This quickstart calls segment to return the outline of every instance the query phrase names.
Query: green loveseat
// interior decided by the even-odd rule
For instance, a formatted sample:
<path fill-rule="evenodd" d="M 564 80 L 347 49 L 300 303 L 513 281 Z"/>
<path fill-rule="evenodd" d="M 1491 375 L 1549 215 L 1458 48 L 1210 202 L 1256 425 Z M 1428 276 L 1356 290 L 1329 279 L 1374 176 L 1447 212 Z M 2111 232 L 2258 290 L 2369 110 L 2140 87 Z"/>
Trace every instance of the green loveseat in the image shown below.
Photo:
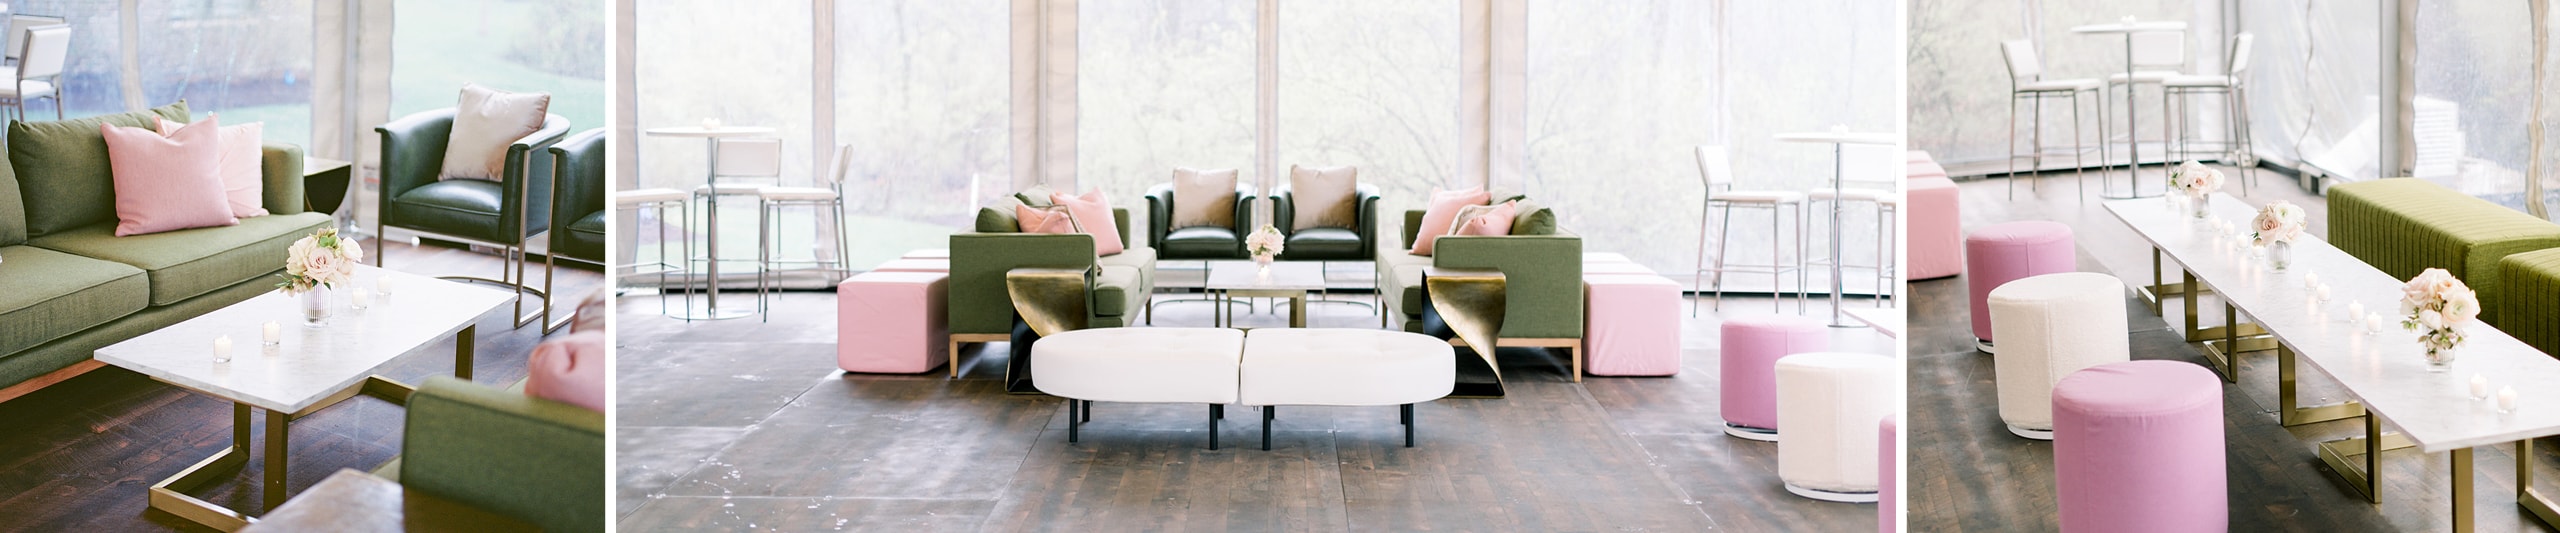
<path fill-rule="evenodd" d="M 184 102 L 150 110 L 61 121 L 12 123 L 7 130 L 8 165 L 0 168 L 0 400 L 11 398 L 100 366 L 91 356 L 95 350 L 273 290 L 291 242 L 332 223 L 330 215 L 304 212 L 302 150 L 297 146 L 269 143 L 264 148 L 262 204 L 272 215 L 242 219 L 240 224 L 117 238 L 112 177 L 100 124 L 152 128 L 156 116 L 184 122 L 192 119 Z"/>
<path fill-rule="evenodd" d="M 1415 332 L 1422 331 L 1425 302 L 1422 281 L 1425 267 L 1499 270 L 1506 275 L 1506 311 L 1498 345 L 1568 349 L 1577 369 L 1581 366 L 1584 308 L 1582 277 L 1582 243 L 1579 236 L 1555 227 L 1553 214 L 1523 213 L 1508 236 L 1443 236 L 1434 243 L 1434 256 L 1420 256 L 1409 253 L 1425 212 L 1410 209 L 1404 213 L 1401 239 L 1379 243 L 1376 253 L 1377 287 L 1386 307 L 1387 326 Z"/>
<path fill-rule="evenodd" d="M 604 531 L 607 499 L 606 442 L 604 414 L 569 404 L 524 396 L 521 381 L 512 389 L 502 389 L 449 377 L 431 377 L 407 399 L 401 457 L 373 472 L 412 489 L 525 521 L 551 532 Z"/>
<path fill-rule="evenodd" d="M 1131 243 L 1131 218 L 1126 208 L 1112 209 L 1125 250 L 1120 253 L 1096 258 L 1092 236 L 1084 234 L 1021 234 L 1013 209 L 1022 198 L 979 210 L 974 232 L 950 235 L 950 275 L 946 285 L 951 375 L 956 378 L 961 344 L 1010 341 L 1016 314 L 1005 283 L 1007 271 L 1025 267 L 1085 269 L 1092 284 L 1088 291 L 1089 327 L 1121 327 L 1135 324 L 1148 309 L 1155 275 L 1156 250 Z"/>
<path fill-rule="evenodd" d="M 2423 180 L 2400 178 L 2335 185 L 2330 189 L 2328 203 L 2329 243 L 2395 278 L 2408 279 L 2430 267 L 2443 268 L 2478 292 L 2483 305 L 2481 320 L 2504 331 L 2514 331 L 2502 307 L 2510 295 L 2501 278 L 2500 261 L 2508 255 L 2560 247 L 2560 226 Z M 2547 300 L 2558 295 L 2547 293 L 2530 296 Z"/>

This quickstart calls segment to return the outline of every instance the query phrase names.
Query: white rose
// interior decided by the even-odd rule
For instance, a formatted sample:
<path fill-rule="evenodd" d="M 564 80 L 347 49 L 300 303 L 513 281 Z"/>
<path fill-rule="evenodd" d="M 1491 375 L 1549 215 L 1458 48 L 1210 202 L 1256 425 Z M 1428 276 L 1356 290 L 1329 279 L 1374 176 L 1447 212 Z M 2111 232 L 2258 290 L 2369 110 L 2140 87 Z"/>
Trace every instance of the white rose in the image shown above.
<path fill-rule="evenodd" d="M 2476 318 L 2481 310 L 2481 306 L 2474 291 L 2463 290 L 2444 296 L 2444 311 L 2452 323 L 2458 324 L 2467 323 Z"/>
<path fill-rule="evenodd" d="M 2423 326 L 2431 330 L 2444 328 L 2444 319 L 2442 315 L 2434 310 L 2430 309 L 2428 310 L 2422 310 L 2417 313 L 2417 320 Z"/>

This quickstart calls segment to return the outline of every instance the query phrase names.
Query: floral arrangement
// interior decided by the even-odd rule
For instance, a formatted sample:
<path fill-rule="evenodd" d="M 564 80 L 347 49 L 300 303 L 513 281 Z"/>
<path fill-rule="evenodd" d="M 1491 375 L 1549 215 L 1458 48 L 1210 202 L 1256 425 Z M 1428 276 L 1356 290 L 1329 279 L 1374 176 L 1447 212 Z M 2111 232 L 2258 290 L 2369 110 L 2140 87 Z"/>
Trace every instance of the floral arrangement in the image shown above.
<path fill-rule="evenodd" d="M 2189 161 L 2173 169 L 2169 177 L 2169 186 L 2186 194 L 2190 198 L 2201 199 L 2217 191 L 2224 182 L 2224 176 L 2217 170 L 2212 169 L 2194 161 Z"/>
<path fill-rule="evenodd" d="M 1246 238 L 1247 251 L 1258 260 L 1267 260 L 1283 251 L 1285 238 L 1276 227 L 1266 224 L 1255 231 Z"/>
<path fill-rule="evenodd" d="M 322 228 L 314 234 L 297 240 L 289 247 L 283 282 L 277 286 L 289 294 L 299 295 L 321 287 L 333 287 L 348 282 L 353 275 L 355 265 L 363 260 L 363 250 L 355 240 L 340 238 L 335 228 Z"/>
<path fill-rule="evenodd" d="M 2257 246 L 2269 246 L 2278 242 L 2288 243 L 2300 236 L 2304 230 L 2307 214 L 2301 207 L 2284 201 L 2276 201 L 2262 207 L 2251 224 L 2255 230 L 2252 234 L 2253 244 Z"/>
<path fill-rule="evenodd" d="M 2459 327 L 2476 319 L 2482 307 L 2475 292 L 2442 268 L 2430 268 L 2408 281 L 2403 288 L 2404 296 L 2401 302 L 2402 326 L 2409 331 L 2421 331 L 2420 341 L 2432 358 L 2436 354 L 2451 350 L 2466 340 Z"/>

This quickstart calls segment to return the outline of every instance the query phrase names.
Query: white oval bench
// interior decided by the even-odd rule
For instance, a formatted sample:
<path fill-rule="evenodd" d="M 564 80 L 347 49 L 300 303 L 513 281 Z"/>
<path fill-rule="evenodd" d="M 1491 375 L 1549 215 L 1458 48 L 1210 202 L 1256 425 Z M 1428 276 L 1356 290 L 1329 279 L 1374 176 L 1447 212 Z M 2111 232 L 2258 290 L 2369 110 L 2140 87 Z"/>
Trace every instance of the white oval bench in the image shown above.
<path fill-rule="evenodd" d="M 1252 330 L 1245 339 L 1241 370 L 1240 403 L 1263 408 L 1262 449 L 1270 449 L 1270 428 L 1278 405 L 1349 406 L 1399 405 L 1406 447 L 1414 447 L 1414 404 L 1446 397 L 1454 388 L 1455 352 L 1448 342 L 1426 335 L 1397 331 L 1357 329 L 1290 329 L 1266 328 Z"/>
<path fill-rule="evenodd" d="M 1091 402 L 1172 403 L 1210 404 L 1209 448 L 1217 450 L 1218 422 L 1227 403 L 1263 407 L 1263 448 L 1269 450 L 1270 426 L 1278 405 L 1359 406 L 1399 405 L 1406 431 L 1406 447 L 1414 446 L 1413 404 L 1448 396 L 1454 386 L 1455 352 L 1447 342 L 1425 335 L 1396 331 L 1353 329 L 1258 329 L 1251 332 L 1222 328 L 1123 327 L 1076 330 L 1042 338 L 1032 345 L 1030 363 L 1040 392 L 1069 399 L 1069 443 L 1078 441 L 1081 423 L 1090 420 Z"/>

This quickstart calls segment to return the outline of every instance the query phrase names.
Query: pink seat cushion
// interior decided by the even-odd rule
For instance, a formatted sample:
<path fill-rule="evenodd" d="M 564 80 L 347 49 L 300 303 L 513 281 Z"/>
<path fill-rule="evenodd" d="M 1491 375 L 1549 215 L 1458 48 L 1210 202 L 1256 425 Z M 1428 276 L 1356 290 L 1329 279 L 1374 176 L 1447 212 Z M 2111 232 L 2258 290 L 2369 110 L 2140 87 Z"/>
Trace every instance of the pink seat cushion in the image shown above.
<path fill-rule="evenodd" d="M 605 410 L 608 372 L 607 347 L 609 342 L 604 331 L 575 333 L 537 345 L 528 359 L 528 377 L 524 388 L 527 396 L 563 402 L 601 412 Z"/>
<path fill-rule="evenodd" d="M 908 258 L 888 261 L 872 269 L 871 272 L 936 272 L 945 273 L 949 272 L 949 259 L 945 258 L 923 259 Z"/>
<path fill-rule="evenodd" d="M 913 259 L 948 259 L 950 256 L 950 251 L 946 247 L 941 249 L 917 249 L 909 252 L 902 256 L 902 258 Z"/>
<path fill-rule="evenodd" d="M 1958 190 L 1953 181 L 1945 178 L 1915 178 L 1906 181 L 1906 202 L 1907 245 L 1906 266 L 1911 280 L 1931 279 L 1961 274 L 1964 269 L 1963 240 Z"/>
<path fill-rule="evenodd" d="M 1896 531 L 1898 479 L 1896 461 L 1900 454 L 1897 445 L 1899 415 L 1889 415 L 1879 422 L 1879 504 L 1878 511 L 1880 533 L 1892 533 Z"/>
<path fill-rule="evenodd" d="M 218 119 L 209 119 L 175 129 L 166 136 L 152 130 L 103 124 L 100 128 L 110 157 L 116 211 L 119 222 L 113 233 L 121 237 L 191 228 L 234 225 L 238 222 L 229 204 L 219 172 L 221 141 Z"/>
<path fill-rule="evenodd" d="M 1788 355 L 1829 350 L 1827 329 L 1820 320 L 1790 315 L 1741 316 L 1724 321 L 1720 329 L 1720 381 L 1721 415 L 1727 423 L 1753 428 L 1777 429 L 1776 396 L 1776 361 Z"/>
<path fill-rule="evenodd" d="M 1457 191 L 1436 191 L 1432 193 L 1420 225 L 1414 229 L 1416 236 L 1410 254 L 1427 256 L 1432 255 L 1436 239 L 1447 234 L 1454 223 L 1457 211 L 1468 206 L 1485 204 L 1490 198 L 1490 194 L 1481 189 L 1471 188 Z"/>
<path fill-rule="evenodd" d="M 1098 256 L 1115 255 L 1125 250 L 1107 195 L 1099 188 L 1080 196 L 1073 196 L 1062 193 L 1053 193 L 1051 199 L 1055 204 L 1066 207 L 1076 224 L 1079 231 L 1093 236 Z"/>
<path fill-rule="evenodd" d="M 1990 291 L 2011 281 L 2038 275 L 2075 271 L 2077 265 L 2070 226 L 2054 221 L 2018 221 L 1991 225 L 1976 229 L 1965 237 L 1966 271 L 1972 326 L 1976 338 L 1994 342 L 1987 300 Z"/>
<path fill-rule="evenodd" d="M 2212 372 L 2189 362 L 2147 360 L 2107 364 L 2081 370 L 2059 380 L 2053 391 L 2055 468 L 2059 524 L 2064 531 L 2097 532 L 2224 531 L 2228 526 L 2222 381 Z"/>
<path fill-rule="evenodd" d="M 1584 344 L 1589 374 L 1607 376 L 1665 376 L 1677 374 L 1680 366 L 1680 319 L 1681 285 L 1652 274 L 1586 274 L 1584 278 L 1586 295 Z"/>
<path fill-rule="evenodd" d="M 871 272 L 851 277 L 838 285 L 838 367 L 850 372 L 875 373 L 920 373 L 938 368 L 948 356 L 947 274 L 935 272 Z"/>

